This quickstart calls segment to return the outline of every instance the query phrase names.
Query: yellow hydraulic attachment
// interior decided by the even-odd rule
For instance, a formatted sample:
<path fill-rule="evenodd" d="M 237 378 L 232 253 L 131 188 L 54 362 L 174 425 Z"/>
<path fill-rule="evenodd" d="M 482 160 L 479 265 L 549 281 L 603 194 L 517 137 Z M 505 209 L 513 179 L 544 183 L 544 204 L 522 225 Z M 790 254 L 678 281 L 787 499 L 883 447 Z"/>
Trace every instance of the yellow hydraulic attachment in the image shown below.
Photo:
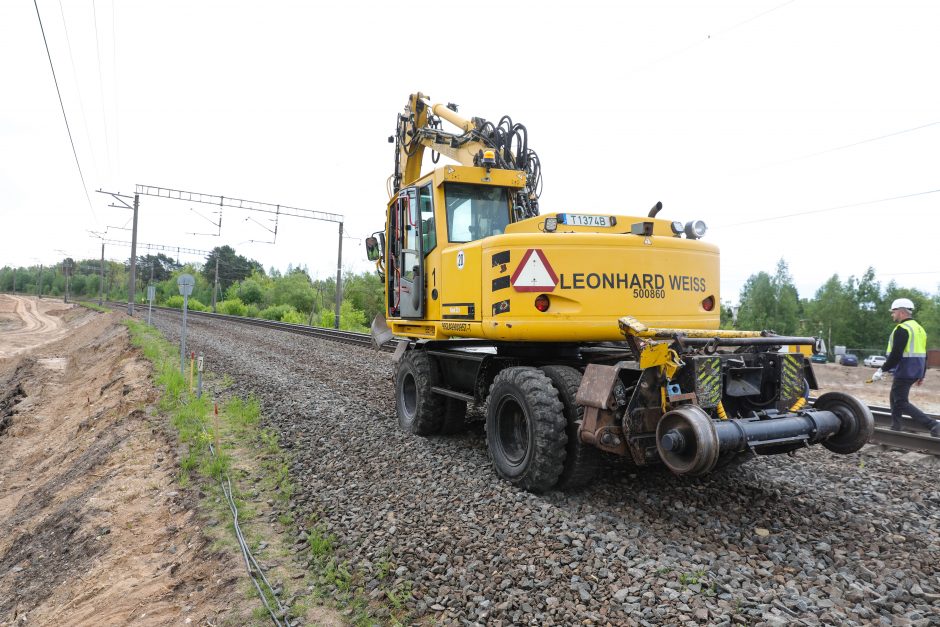
<path fill-rule="evenodd" d="M 661 371 L 667 380 L 671 380 L 678 369 L 684 364 L 679 357 L 676 351 L 670 348 L 669 343 L 649 343 L 642 350 L 640 354 L 640 367 L 644 369 L 656 366 L 660 367 Z"/>
<path fill-rule="evenodd" d="M 632 316 L 625 316 L 620 318 L 619 325 L 624 336 L 629 337 L 664 339 L 670 339 L 678 337 L 701 338 L 750 338 L 761 337 L 764 333 L 756 331 L 748 331 L 713 329 L 650 328 Z"/>

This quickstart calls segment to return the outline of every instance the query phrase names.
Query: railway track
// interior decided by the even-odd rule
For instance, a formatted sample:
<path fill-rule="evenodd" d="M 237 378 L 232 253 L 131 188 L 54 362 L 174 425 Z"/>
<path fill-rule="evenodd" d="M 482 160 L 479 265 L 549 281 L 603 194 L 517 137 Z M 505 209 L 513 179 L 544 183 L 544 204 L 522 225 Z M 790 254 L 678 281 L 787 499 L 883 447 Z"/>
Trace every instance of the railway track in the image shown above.
<path fill-rule="evenodd" d="M 187 316 L 210 318 L 243 324 L 274 329 L 297 334 L 367 347 L 375 347 L 370 334 L 275 321 L 207 312 L 203 312 L 188 310 Z M 394 352 L 398 341 L 393 341 L 384 345 L 381 350 L 388 352 Z M 166 307 L 154 306 L 153 310 L 168 312 L 179 312 L 179 309 Z M 139 315 L 145 315 L 147 310 L 146 306 L 138 306 L 134 311 Z M 127 304 L 112 302 L 108 304 L 116 306 L 123 306 Z"/>
<path fill-rule="evenodd" d="M 892 423 L 889 408 L 881 406 L 869 406 L 875 420 L 875 430 L 869 443 L 940 456 L 940 439 L 932 437 L 908 417 L 904 416 L 904 431 L 892 431 L 890 427 Z M 239 324 L 245 324 L 366 347 L 374 347 L 370 334 L 252 318 L 207 312 L 189 311 L 187 315 L 222 320 Z M 398 341 L 392 341 L 381 347 L 384 352 L 394 352 Z M 178 309 L 154 306 L 154 310 L 166 312 L 178 312 Z M 145 315 L 146 309 L 143 305 L 137 308 L 138 315 Z M 109 302 L 112 306 L 121 307 L 127 303 Z M 931 415 L 935 419 L 939 418 L 935 415 Z"/>

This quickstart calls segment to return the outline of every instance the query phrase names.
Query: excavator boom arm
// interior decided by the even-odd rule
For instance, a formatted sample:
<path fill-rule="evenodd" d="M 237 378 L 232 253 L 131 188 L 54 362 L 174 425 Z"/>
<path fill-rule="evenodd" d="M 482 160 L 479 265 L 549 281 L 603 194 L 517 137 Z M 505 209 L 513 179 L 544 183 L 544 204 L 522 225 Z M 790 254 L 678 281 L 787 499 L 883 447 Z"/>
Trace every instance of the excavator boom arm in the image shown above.
<path fill-rule="evenodd" d="M 513 124 L 509 116 L 504 116 L 497 125 L 477 117 L 468 120 L 457 114 L 456 105 L 430 104 L 425 95 L 418 92 L 410 95 L 404 111 L 398 115 L 396 135 L 388 139 L 396 144 L 395 169 L 390 196 L 420 178 L 425 150 L 430 149 L 433 154 L 446 156 L 461 165 L 479 167 L 484 151 L 494 151 L 495 167 L 526 172 L 526 189 L 517 205 L 522 207 L 524 216 L 538 215 L 537 202 L 541 178 L 538 157 L 528 146 L 526 128 L 520 124 Z M 442 120 L 446 120 L 461 132 L 451 132 L 443 129 Z"/>

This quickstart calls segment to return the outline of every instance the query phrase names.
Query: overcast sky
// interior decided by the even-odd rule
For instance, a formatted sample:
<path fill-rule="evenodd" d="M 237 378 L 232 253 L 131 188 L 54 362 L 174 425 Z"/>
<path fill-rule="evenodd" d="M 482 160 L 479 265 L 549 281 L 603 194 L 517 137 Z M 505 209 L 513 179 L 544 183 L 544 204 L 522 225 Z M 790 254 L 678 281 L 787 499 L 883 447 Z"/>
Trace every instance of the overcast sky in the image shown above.
<path fill-rule="evenodd" d="M 370 270 L 360 240 L 383 225 L 396 115 L 414 90 L 460 106 L 460 114 L 497 120 L 505 114 L 526 125 L 543 167 L 542 211 L 643 215 L 659 200 L 663 219 L 703 219 L 722 252 L 722 300 L 736 301 L 746 277 L 786 259 L 801 296 L 810 297 L 831 274 L 860 276 L 873 265 L 880 280 L 937 293 L 940 275 L 937 239 L 940 192 L 940 1 L 766 0 L 711 2 L 517 2 L 443 3 L 357 2 L 38 0 L 38 5 L 91 206 L 79 178 L 32 0 L 4 0 L 0 13 L 0 264 L 54 263 L 64 256 L 98 257 L 101 245 L 88 231 L 106 231 L 109 238 L 129 241 L 129 211 L 112 208 L 100 189 L 132 194 L 137 183 L 332 212 L 345 215 L 344 268 Z M 139 241 L 204 249 L 227 243 L 267 267 L 305 264 L 319 278 L 335 274 L 337 235 L 334 223 L 283 218 L 274 237 L 267 216 L 225 209 L 220 237 L 191 233 L 216 233 L 211 206 L 141 196 Z M 108 245 L 106 257 L 126 260 L 130 249 Z"/>

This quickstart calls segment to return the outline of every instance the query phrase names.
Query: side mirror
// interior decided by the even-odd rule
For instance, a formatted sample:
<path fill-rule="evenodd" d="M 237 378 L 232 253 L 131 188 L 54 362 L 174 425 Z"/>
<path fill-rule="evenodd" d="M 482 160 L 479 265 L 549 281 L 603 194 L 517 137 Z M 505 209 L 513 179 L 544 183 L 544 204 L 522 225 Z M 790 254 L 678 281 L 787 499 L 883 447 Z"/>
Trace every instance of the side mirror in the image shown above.
<path fill-rule="evenodd" d="M 371 236 L 365 239 L 365 243 L 368 261 L 377 261 L 382 257 L 377 238 Z"/>

